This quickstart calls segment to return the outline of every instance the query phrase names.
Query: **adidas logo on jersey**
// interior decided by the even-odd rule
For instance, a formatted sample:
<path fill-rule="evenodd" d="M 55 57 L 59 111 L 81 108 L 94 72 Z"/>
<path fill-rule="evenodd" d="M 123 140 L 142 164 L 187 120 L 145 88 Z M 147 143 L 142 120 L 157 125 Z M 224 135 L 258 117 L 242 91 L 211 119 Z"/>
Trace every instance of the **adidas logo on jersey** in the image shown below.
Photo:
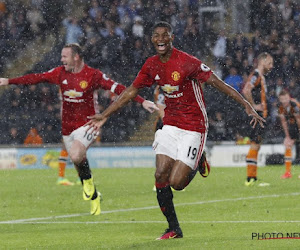
<path fill-rule="evenodd" d="M 61 82 L 64 84 L 68 84 L 67 80 L 66 79 Z"/>
<path fill-rule="evenodd" d="M 155 76 L 155 80 L 160 80 L 160 78 L 158 74 Z"/>

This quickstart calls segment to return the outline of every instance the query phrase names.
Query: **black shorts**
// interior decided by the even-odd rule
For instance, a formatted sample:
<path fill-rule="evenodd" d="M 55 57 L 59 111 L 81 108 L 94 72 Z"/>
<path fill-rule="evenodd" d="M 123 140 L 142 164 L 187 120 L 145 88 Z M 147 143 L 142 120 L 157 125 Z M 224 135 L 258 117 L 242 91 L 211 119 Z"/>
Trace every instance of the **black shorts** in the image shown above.
<path fill-rule="evenodd" d="M 297 125 L 295 124 L 288 124 L 289 134 L 291 139 L 298 140 L 299 140 L 299 130 Z"/>
<path fill-rule="evenodd" d="M 250 134 L 249 137 L 251 141 L 256 143 L 257 144 L 261 144 L 264 138 L 265 134 L 267 130 L 265 126 L 265 128 L 262 128 L 258 123 L 255 128 L 251 128 Z"/>

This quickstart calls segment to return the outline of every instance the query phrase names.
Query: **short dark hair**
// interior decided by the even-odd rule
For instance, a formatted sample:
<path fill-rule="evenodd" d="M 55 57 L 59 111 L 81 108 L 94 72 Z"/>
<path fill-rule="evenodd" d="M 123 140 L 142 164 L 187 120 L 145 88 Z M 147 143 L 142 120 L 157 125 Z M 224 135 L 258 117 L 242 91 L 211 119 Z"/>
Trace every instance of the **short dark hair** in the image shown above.
<path fill-rule="evenodd" d="M 167 22 L 163 21 L 159 21 L 155 23 L 152 30 L 153 33 L 155 29 L 159 27 L 163 27 L 167 28 L 170 33 L 173 34 L 173 29 L 171 25 Z"/>
<path fill-rule="evenodd" d="M 288 94 L 289 96 L 290 94 L 286 89 L 285 91 L 284 89 L 280 91 L 279 96 L 283 96 Z"/>
<path fill-rule="evenodd" d="M 83 51 L 80 45 L 76 43 L 69 43 L 71 44 L 67 44 L 63 47 L 66 48 L 71 48 L 72 52 L 73 57 L 76 54 L 78 54 L 81 60 L 82 58 L 83 60 Z"/>

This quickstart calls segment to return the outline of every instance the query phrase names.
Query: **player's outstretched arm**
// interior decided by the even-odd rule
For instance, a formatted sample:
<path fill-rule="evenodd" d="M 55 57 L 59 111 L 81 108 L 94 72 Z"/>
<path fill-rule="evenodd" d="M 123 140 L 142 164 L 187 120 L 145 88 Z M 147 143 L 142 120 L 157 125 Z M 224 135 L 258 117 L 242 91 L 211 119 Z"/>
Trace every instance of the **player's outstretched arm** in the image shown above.
<path fill-rule="evenodd" d="M 0 78 L 0 86 L 5 86 L 9 84 L 9 79 L 7 78 Z"/>
<path fill-rule="evenodd" d="M 265 120 L 260 116 L 257 113 L 251 105 L 240 93 L 230 86 L 224 82 L 217 76 L 213 73 L 210 77 L 206 82 L 206 83 L 211 85 L 232 98 L 239 103 L 244 106 L 245 110 L 245 111 L 248 115 L 252 117 L 250 123 L 254 129 L 258 122 L 261 127 L 264 127 L 264 124 Z"/>
<path fill-rule="evenodd" d="M 104 124 L 110 115 L 117 111 L 128 103 L 128 102 L 136 97 L 138 93 L 138 89 L 131 85 L 122 92 L 120 96 L 106 109 L 100 114 L 96 114 L 87 118 L 91 119 L 90 120 L 86 125 L 88 126 L 88 130 L 92 132 L 94 131 L 98 131 Z"/>

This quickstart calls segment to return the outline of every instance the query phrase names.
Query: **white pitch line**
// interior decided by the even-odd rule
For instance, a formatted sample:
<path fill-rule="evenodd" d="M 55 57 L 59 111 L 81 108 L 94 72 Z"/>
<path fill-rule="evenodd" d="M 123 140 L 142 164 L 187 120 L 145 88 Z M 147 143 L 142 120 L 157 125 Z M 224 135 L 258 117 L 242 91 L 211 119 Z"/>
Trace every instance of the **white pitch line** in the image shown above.
<path fill-rule="evenodd" d="M 175 207 L 185 206 L 196 205 L 211 204 L 209 203 L 229 202 L 246 200 L 257 199 L 272 198 L 276 198 L 286 196 L 296 196 L 300 195 L 300 191 L 296 193 L 284 194 L 277 194 L 269 195 L 257 196 L 245 197 L 233 198 L 217 200 L 203 201 L 176 204 Z M 82 214 L 78 214 L 64 215 L 47 217 L 39 218 L 32 218 L 15 220 L 5 221 L 0 221 L 0 224 L 14 224 L 32 222 L 45 220 L 49 220 L 65 218 L 75 217 L 86 216 L 90 214 L 86 213 L 80 213 Z M 138 211 L 145 210 L 156 209 L 159 207 L 157 206 L 148 206 L 150 207 L 131 208 L 125 209 L 121 209 L 106 211 L 102 211 L 101 214 L 106 214 L 124 212 Z"/>
<path fill-rule="evenodd" d="M 18 224 L 146 224 L 144 223 L 151 224 L 156 224 L 167 223 L 164 221 L 85 221 L 87 222 L 79 221 L 36 221 L 32 222 L 26 221 L 28 222 L 22 222 Z M 233 224 L 246 223 L 300 223 L 300 221 L 285 221 L 282 220 L 278 221 L 181 221 L 180 224 L 224 224 L 229 223 Z"/>

